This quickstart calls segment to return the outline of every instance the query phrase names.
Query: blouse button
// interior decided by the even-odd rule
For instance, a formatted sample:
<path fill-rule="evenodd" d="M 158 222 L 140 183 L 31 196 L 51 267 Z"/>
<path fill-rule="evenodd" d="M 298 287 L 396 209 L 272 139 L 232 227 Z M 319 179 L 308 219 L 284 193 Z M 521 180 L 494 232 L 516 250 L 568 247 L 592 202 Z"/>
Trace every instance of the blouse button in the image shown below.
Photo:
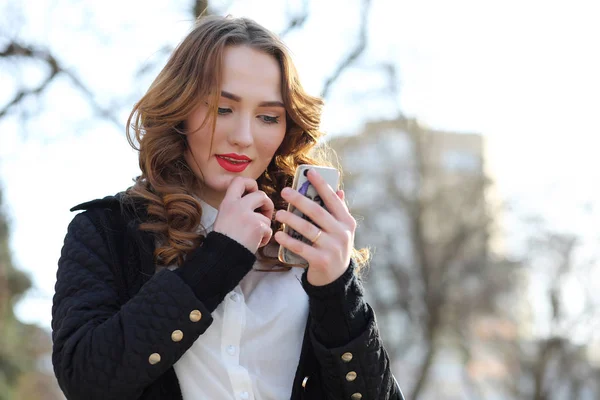
<path fill-rule="evenodd" d="M 202 314 L 201 313 L 199 310 L 194 310 L 190 313 L 189 318 L 192 322 L 198 322 L 202 318 Z"/>
<path fill-rule="evenodd" d="M 362 394 L 357 392 L 353 394 L 352 393 L 351 398 L 353 400 L 358 400 L 362 399 Z"/>
<path fill-rule="evenodd" d="M 183 332 L 180 330 L 176 330 L 172 332 L 171 337 L 172 341 L 174 342 L 178 342 L 182 340 L 183 338 Z"/>
<path fill-rule="evenodd" d="M 237 302 L 239 301 L 239 295 L 237 293 L 233 293 L 230 297 L 232 301 Z"/>
<path fill-rule="evenodd" d="M 351 361 L 353 358 L 353 354 L 349 352 L 345 352 L 341 357 L 343 361 L 347 363 Z"/>
<path fill-rule="evenodd" d="M 354 371 L 350 371 L 350 372 L 346 374 L 346 380 L 350 382 L 354 381 L 357 377 L 357 373 Z"/>
<path fill-rule="evenodd" d="M 227 352 L 228 354 L 233 356 L 234 355 L 236 350 L 235 346 L 231 345 L 230 344 L 227 348 Z"/>
<path fill-rule="evenodd" d="M 160 362 L 161 361 L 161 357 L 160 354 L 156 353 L 152 353 L 149 357 L 149 359 L 148 360 L 151 365 L 154 365 Z"/>
<path fill-rule="evenodd" d="M 247 391 L 243 391 L 245 392 L 240 393 L 240 399 L 245 400 L 249 399 L 249 393 Z"/>

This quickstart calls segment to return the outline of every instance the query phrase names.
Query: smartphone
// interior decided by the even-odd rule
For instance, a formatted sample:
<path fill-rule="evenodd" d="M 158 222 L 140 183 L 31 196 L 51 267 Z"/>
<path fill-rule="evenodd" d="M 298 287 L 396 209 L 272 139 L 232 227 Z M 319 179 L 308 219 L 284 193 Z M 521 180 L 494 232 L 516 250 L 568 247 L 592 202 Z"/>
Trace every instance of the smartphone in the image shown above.
<path fill-rule="evenodd" d="M 339 172 L 336 168 L 303 164 L 297 167 L 291 189 L 296 190 L 311 200 L 316 202 L 323 207 L 326 208 L 315 188 L 310 183 L 306 175 L 309 169 L 312 169 L 319 173 L 334 191 L 338 191 L 339 181 Z M 281 262 L 307 267 L 308 263 L 305 259 L 285 248 L 280 245 L 278 257 Z M 312 244 L 310 240 L 306 238 L 288 226 L 284 224 L 283 231 L 292 237 L 310 245 Z M 312 223 L 314 223 L 293 205 L 289 204 L 288 211 L 305 219 Z"/>

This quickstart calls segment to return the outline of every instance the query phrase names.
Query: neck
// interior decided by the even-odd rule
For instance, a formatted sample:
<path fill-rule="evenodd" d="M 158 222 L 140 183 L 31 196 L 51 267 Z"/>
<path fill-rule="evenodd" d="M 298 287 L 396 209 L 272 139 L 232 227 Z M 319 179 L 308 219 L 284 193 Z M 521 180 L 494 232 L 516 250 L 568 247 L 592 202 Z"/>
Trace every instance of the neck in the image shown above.
<path fill-rule="evenodd" d="M 224 193 L 223 195 L 219 194 L 215 194 L 203 193 L 202 192 L 198 194 L 198 198 L 200 199 L 212 207 L 216 209 L 218 209 L 224 197 Z"/>

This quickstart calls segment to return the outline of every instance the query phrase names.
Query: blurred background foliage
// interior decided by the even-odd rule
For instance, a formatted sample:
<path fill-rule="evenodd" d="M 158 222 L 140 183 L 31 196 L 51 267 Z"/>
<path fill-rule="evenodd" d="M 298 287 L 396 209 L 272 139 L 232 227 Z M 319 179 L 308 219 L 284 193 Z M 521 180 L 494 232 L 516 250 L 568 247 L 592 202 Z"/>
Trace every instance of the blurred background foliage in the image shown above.
<path fill-rule="evenodd" d="M 47 368 L 42 365 L 48 362 L 51 346 L 48 334 L 46 330 L 34 324 L 21 323 L 13 311 L 13 307 L 32 285 L 26 274 L 15 268 L 12 262 L 9 246 L 9 228 L 5 214 L 0 209 L 0 357 L 0 399 L 50 399 L 59 398 L 50 394 L 56 392 L 55 383 Z M 0 205 L 2 204 L 0 191 Z"/>
<path fill-rule="evenodd" d="M 539 216 L 518 214 L 497 192 L 486 154 L 486 140 L 481 134 L 432 129 L 403 113 L 397 102 L 401 64 L 367 62 L 370 0 L 346 2 L 338 16 L 327 16 L 335 29 L 335 17 L 356 15 L 352 33 L 344 36 L 344 51 L 336 62 L 327 66 L 319 93 L 328 101 L 337 87 L 352 87 L 346 76 L 359 76 L 380 82 L 371 92 L 353 92 L 350 99 L 357 104 L 376 98 L 385 103 L 385 112 L 370 118 L 358 131 L 332 137 L 327 143 L 338 155 L 345 174 L 346 196 L 359 222 L 356 245 L 372 247 L 375 256 L 365 279 L 370 303 L 374 306 L 386 345 L 392 359 L 394 372 L 408 399 L 600 399 L 600 346 L 592 331 L 597 327 L 598 299 L 589 281 L 596 264 L 596 255 L 583 252 L 579 236 L 557 230 Z M 55 87 L 68 87 L 86 107 L 81 120 L 70 120 L 74 133 L 87 129 L 90 119 L 123 133 L 124 117 L 140 92 L 113 92 L 98 86 L 78 64 L 67 44 L 34 40 L 20 34 L 22 27 L 35 23 L 34 10 L 15 1 L 0 5 L 0 65 L 3 81 L 10 83 L 0 99 L 0 122 L 10 119 L 25 138 L 49 135 L 30 122 L 61 100 L 46 97 Z M 0 213 L 0 399 L 61 399 L 51 368 L 49 326 L 20 322 L 15 313 L 15 306 L 31 287 L 31 279 L 13 264 L 9 244 L 10 229 L 6 212 Z M 288 0 L 275 30 L 283 37 L 305 34 L 308 20 L 320 11 L 321 3 Z M 131 71 L 131 79 L 144 86 L 164 63 L 174 46 L 166 42 L 153 44 L 152 52 L 141 65 L 123 65 Z M 120 39 L 110 28 L 94 25 L 94 6 L 88 6 L 84 21 L 54 20 L 49 25 L 67 24 L 76 36 L 78 29 L 108 46 Z M 226 13 L 236 1 L 187 1 L 174 4 L 184 19 L 190 22 L 200 14 Z M 517 221 L 521 251 L 509 251 L 503 229 L 506 220 Z M 581 305 L 575 312 L 569 306 L 565 282 L 575 282 Z M 529 291 L 533 279 L 541 287 L 535 300 L 547 312 L 537 316 Z M 35 80 L 23 79 L 24 70 L 34 71 Z M 108 67 L 120 60 L 98 59 Z M 71 2 L 57 2 L 54 7 L 68 7 Z M 131 16 L 129 29 L 135 30 L 135 15 Z"/>

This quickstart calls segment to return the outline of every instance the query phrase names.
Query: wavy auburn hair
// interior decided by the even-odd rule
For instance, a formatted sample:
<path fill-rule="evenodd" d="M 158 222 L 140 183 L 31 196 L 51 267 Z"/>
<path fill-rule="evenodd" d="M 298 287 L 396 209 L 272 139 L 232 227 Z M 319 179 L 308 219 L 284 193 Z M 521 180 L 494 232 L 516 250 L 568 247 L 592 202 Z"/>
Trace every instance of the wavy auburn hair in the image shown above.
<path fill-rule="evenodd" d="M 144 96 L 135 104 L 127 122 L 126 132 L 130 145 L 139 152 L 139 163 L 141 174 L 126 194 L 130 200 L 141 200 L 146 206 L 147 215 L 139 229 L 157 234 L 158 244 L 154 254 L 157 266 L 181 265 L 185 256 L 200 244 L 205 238 L 196 232 L 201 221 L 202 207 L 193 194 L 198 192 L 202 184 L 184 158 L 187 144 L 184 121 L 197 106 L 200 99 L 208 98 L 210 122 L 214 132 L 221 82 L 223 55 L 227 46 L 247 46 L 273 56 L 280 66 L 282 95 L 286 111 L 286 131 L 284 139 L 266 170 L 257 180 L 259 188 L 273 200 L 276 210 L 288 208 L 280 193 L 283 188 L 291 185 L 296 167 L 300 164 L 331 165 L 315 146 L 322 135 L 319 128 L 323 103 L 321 99 L 307 94 L 302 87 L 286 47 L 274 34 L 250 19 L 211 16 L 200 18 L 193 29 L 177 47 Z M 367 262 L 368 250 L 355 251 L 353 257 L 359 266 Z M 262 247 L 258 254 L 265 260 L 279 263 L 276 258 L 266 256 Z M 281 230 L 281 224 L 273 219 L 272 224 L 273 231 Z"/>

